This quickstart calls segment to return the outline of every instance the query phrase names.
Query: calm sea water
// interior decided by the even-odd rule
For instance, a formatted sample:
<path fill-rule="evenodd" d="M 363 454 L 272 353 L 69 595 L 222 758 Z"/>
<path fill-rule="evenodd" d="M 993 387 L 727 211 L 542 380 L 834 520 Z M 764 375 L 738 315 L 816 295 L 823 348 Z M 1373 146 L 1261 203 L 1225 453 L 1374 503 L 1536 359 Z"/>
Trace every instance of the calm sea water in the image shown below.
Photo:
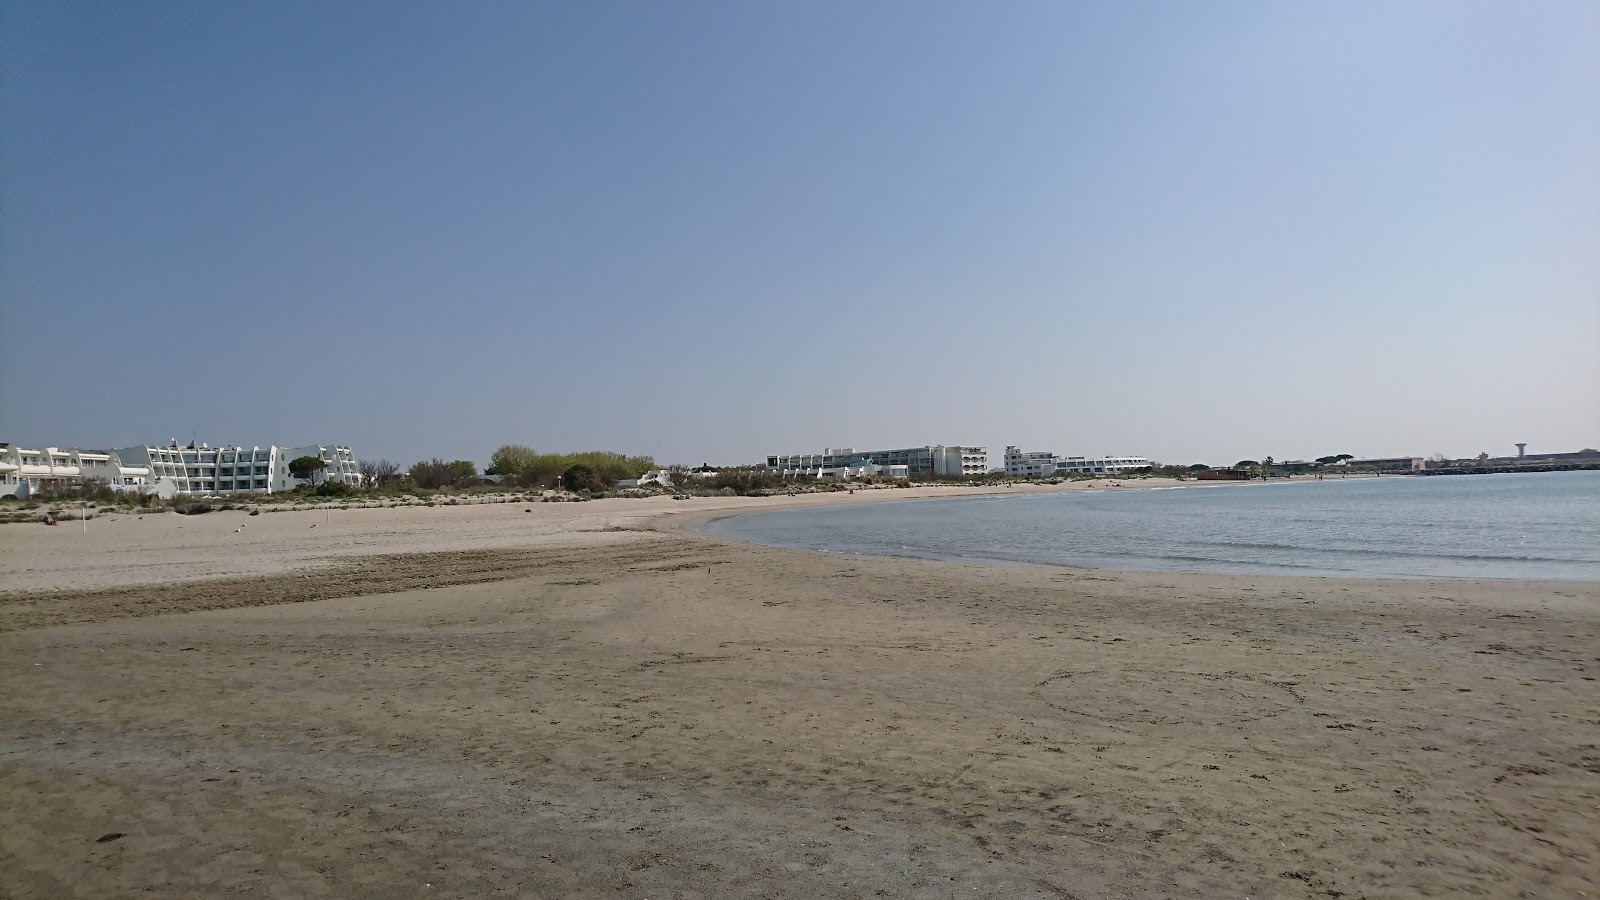
<path fill-rule="evenodd" d="M 1343 479 L 1155 489 L 1110 489 L 1066 494 L 917 501 L 753 514 L 713 522 L 706 530 L 722 536 L 792 548 L 921 558 L 1011 561 L 1099 568 L 1320 576 L 1600 581 L 1600 471 L 1493 475 Z"/>

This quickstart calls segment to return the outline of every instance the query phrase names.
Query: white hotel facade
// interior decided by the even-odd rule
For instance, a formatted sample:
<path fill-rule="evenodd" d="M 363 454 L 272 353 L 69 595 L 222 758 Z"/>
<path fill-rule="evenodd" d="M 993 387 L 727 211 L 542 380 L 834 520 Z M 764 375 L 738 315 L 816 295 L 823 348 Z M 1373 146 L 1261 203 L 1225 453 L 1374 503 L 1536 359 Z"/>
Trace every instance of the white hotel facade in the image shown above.
<path fill-rule="evenodd" d="M 1132 471 L 1151 468 L 1152 464 L 1148 458 L 1133 456 L 1084 457 L 1080 456 L 1058 457 L 1047 451 L 1025 452 L 1014 446 L 1007 446 L 1004 459 L 1004 472 L 1009 477 L 1047 477 L 1059 474 L 1083 474 L 1119 476 Z"/>
<path fill-rule="evenodd" d="M 1004 474 L 1009 477 L 1048 477 L 1056 474 L 1056 460 L 1054 454 L 1047 451 L 1025 452 L 1014 446 L 1008 446 L 1003 457 Z"/>
<path fill-rule="evenodd" d="M 1153 464 L 1148 458 L 1133 456 L 1107 456 L 1105 457 L 1065 457 L 1056 459 L 1056 472 L 1061 473 L 1120 475 L 1130 471 L 1150 468 Z"/>
<path fill-rule="evenodd" d="M 26 497 L 39 491 L 91 482 L 101 482 L 119 489 L 137 490 L 149 482 L 149 469 L 123 466 L 119 460 L 109 453 L 54 447 L 27 449 L 0 442 L 0 497 Z"/>
<path fill-rule="evenodd" d="M 820 453 L 773 455 L 767 456 L 766 467 L 787 478 L 857 477 L 861 475 L 882 475 L 888 477 L 911 477 L 981 475 L 987 472 L 987 450 L 982 447 L 947 445 L 926 446 L 886 450 L 857 450 L 853 448 L 829 448 Z"/>
<path fill-rule="evenodd" d="M 305 483 L 289 474 L 288 463 L 304 455 L 320 459 L 326 464 L 318 481 L 338 481 L 357 487 L 361 480 L 352 451 L 346 446 L 313 445 L 300 447 L 210 447 L 204 444 L 183 446 L 173 443 L 167 446 L 143 445 L 100 451 L 54 448 L 31 450 L 0 443 L 0 496 L 27 497 L 42 490 L 98 483 L 117 489 L 168 497 L 183 495 L 222 495 L 285 492 Z"/>
<path fill-rule="evenodd" d="M 294 459 L 306 456 L 320 459 L 326 464 L 318 481 L 335 481 L 358 486 L 360 478 L 352 452 L 349 447 L 316 445 L 289 448 L 276 446 L 243 448 L 238 446 L 211 448 L 206 445 L 180 447 L 174 444 L 166 447 L 141 445 L 109 451 L 125 464 L 151 469 L 152 484 L 170 483 L 172 492 L 179 494 L 275 493 L 291 490 L 305 482 L 290 475 L 287 464 Z"/>

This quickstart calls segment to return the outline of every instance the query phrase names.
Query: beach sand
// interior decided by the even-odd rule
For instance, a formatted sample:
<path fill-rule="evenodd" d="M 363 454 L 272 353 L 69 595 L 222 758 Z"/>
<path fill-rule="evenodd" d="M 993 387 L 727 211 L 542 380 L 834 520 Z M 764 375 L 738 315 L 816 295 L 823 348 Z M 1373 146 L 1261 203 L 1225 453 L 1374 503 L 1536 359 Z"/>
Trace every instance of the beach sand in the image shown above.
<path fill-rule="evenodd" d="M 708 517 L 745 510 L 887 498 L 860 494 L 775 499 L 655 500 L 93 520 L 88 528 L 0 527 L 1 791 L 0 896 L 594 897 L 1597 897 L 1600 888 L 1600 585 L 1234 577 L 928 562 L 787 551 L 716 540 L 692 530 Z"/>

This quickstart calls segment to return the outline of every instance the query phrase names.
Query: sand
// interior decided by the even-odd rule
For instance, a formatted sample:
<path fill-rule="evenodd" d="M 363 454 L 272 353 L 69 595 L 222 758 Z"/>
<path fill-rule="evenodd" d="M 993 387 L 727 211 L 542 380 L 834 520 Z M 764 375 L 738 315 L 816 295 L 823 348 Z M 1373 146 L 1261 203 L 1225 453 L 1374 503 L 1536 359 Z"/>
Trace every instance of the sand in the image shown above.
<path fill-rule="evenodd" d="M 764 500 L 633 501 L 91 521 L 90 535 L 36 526 L 1 527 L 0 693 L 0 896 L 599 897 L 1600 897 L 1600 585 L 1231 577 L 925 562 L 795 552 L 715 540 L 692 530 L 707 517 L 792 503 L 872 502 L 864 495 Z"/>

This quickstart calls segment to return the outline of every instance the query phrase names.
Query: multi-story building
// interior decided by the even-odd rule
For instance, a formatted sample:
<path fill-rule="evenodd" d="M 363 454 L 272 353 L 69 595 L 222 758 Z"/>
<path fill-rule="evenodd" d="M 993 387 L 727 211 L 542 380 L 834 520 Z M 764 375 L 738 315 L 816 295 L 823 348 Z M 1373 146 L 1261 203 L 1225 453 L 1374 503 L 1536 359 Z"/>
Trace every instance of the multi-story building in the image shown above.
<path fill-rule="evenodd" d="M 1143 469 L 1148 469 L 1153 465 L 1148 458 L 1133 456 L 1118 456 L 1096 457 L 1069 456 L 1055 460 L 1056 472 L 1071 474 L 1090 474 L 1119 476 L 1128 472 Z"/>
<path fill-rule="evenodd" d="M 852 448 L 829 448 L 820 453 L 779 455 L 768 455 L 766 466 L 784 477 L 829 477 L 847 469 L 869 466 L 883 467 L 897 477 L 902 470 L 905 477 L 980 475 L 987 472 L 987 453 L 985 448 L 953 445 L 930 445 L 919 447 L 885 450 L 856 450 Z"/>
<path fill-rule="evenodd" d="M 1003 462 L 1005 475 L 1009 477 L 1048 477 L 1056 474 L 1056 462 L 1054 454 L 1048 451 L 1025 452 L 1014 446 L 1007 446 Z"/>
<path fill-rule="evenodd" d="M 306 456 L 321 459 L 325 465 L 318 481 L 336 481 L 358 486 L 361 481 L 353 455 L 349 447 L 316 445 L 290 448 L 274 446 L 245 448 L 237 446 L 210 447 L 206 444 L 181 446 L 175 442 L 167 446 L 141 445 L 108 451 L 124 463 L 149 468 L 152 490 L 163 495 L 196 494 L 276 493 L 291 490 L 304 482 L 289 473 L 289 461 Z"/>
<path fill-rule="evenodd" d="M 1424 469 L 1424 457 L 1396 457 L 1387 458 L 1351 459 L 1346 462 L 1347 467 L 1351 469 L 1380 472 L 1417 472 Z"/>
<path fill-rule="evenodd" d="M 24 497 L 38 492 L 90 483 L 102 483 L 117 489 L 139 489 L 149 484 L 148 468 L 124 466 L 114 454 L 67 448 L 24 449 L 0 442 L 0 496 Z"/>
<path fill-rule="evenodd" d="M 320 459 L 326 464 L 317 480 L 339 481 L 354 486 L 362 482 L 349 447 L 316 445 L 290 448 L 179 446 L 175 442 L 168 446 L 144 445 L 101 451 L 55 448 L 32 450 L 0 443 L 0 496 L 25 496 L 54 489 L 99 483 L 114 489 L 153 493 L 168 497 L 186 494 L 272 493 L 290 490 L 302 483 L 288 472 L 289 461 L 306 455 Z"/>
<path fill-rule="evenodd" d="M 1517 444 L 1518 452 L 1515 456 L 1490 457 L 1488 453 L 1482 453 L 1478 457 L 1448 461 L 1442 464 L 1449 466 L 1497 466 L 1560 463 L 1589 463 L 1600 462 L 1600 450 L 1589 448 L 1580 451 L 1548 453 L 1526 453 L 1526 444 Z M 1351 460 L 1349 465 L 1354 465 L 1359 461 Z M 1433 464 L 1425 464 L 1430 468 L 1437 467 Z"/>

